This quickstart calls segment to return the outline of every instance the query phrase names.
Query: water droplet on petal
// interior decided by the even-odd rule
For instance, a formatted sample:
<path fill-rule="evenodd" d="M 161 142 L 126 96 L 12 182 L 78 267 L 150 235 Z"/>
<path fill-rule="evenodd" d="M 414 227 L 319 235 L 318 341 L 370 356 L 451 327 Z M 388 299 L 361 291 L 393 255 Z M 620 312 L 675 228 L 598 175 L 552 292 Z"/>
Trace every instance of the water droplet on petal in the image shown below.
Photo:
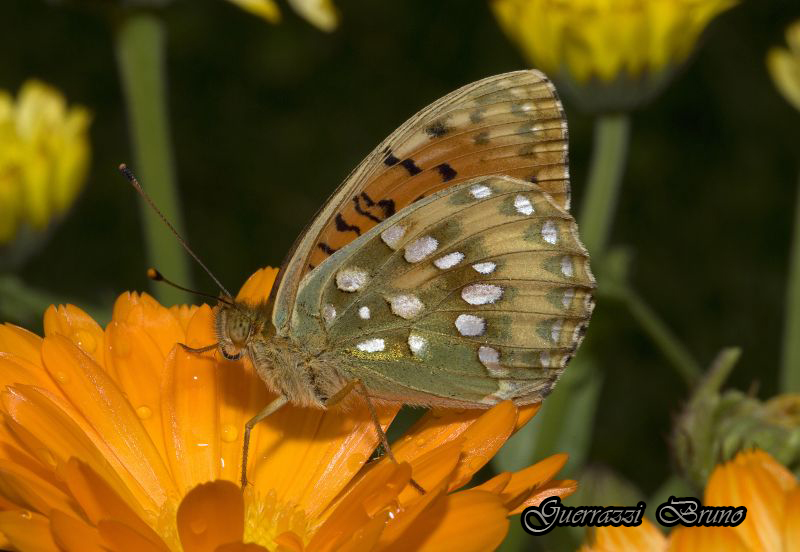
<path fill-rule="evenodd" d="M 70 382 L 70 375 L 65 372 L 61 371 L 57 371 L 54 375 L 55 378 L 58 382 L 62 384 L 66 384 Z"/>
<path fill-rule="evenodd" d="M 199 535 L 207 531 L 207 522 L 203 519 L 196 519 L 189 522 L 190 529 L 194 534 Z"/>
<path fill-rule="evenodd" d="M 367 456 L 363 454 L 359 453 L 355 453 L 350 455 L 347 459 L 347 466 L 349 470 L 354 471 L 358 471 L 363 465 L 367 461 Z"/>
<path fill-rule="evenodd" d="M 152 409 L 147 406 L 144 406 L 144 405 L 137 408 L 136 411 L 137 414 L 140 419 L 149 419 L 152 415 L 153 414 Z"/>
<path fill-rule="evenodd" d="M 72 334 L 72 341 L 80 348 L 88 353 L 93 353 L 97 347 L 97 342 L 92 334 L 84 330 L 78 330 Z"/>
<path fill-rule="evenodd" d="M 238 437 L 238 432 L 237 428 L 230 424 L 224 424 L 221 430 L 221 437 L 222 441 L 229 443 L 235 441 Z"/>
<path fill-rule="evenodd" d="M 427 442 L 428 441 L 424 438 L 418 438 L 414 443 L 416 447 L 421 448 L 425 446 Z"/>
<path fill-rule="evenodd" d="M 31 519 L 32 517 L 32 515 L 30 511 L 26 510 L 21 510 L 20 512 L 19 510 L 19 515 L 24 519 Z"/>
<path fill-rule="evenodd" d="M 57 462 L 54 456 L 49 450 L 45 449 L 40 449 L 40 455 L 41 461 L 52 468 L 54 468 L 57 466 Z"/>

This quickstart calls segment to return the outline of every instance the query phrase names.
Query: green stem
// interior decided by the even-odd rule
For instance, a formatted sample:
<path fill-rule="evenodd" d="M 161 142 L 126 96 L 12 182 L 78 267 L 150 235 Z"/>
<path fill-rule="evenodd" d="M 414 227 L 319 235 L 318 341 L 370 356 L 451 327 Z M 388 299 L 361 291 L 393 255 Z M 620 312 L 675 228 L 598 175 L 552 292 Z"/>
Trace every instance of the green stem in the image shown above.
<path fill-rule="evenodd" d="M 782 392 L 800 392 L 800 181 L 799 179 L 794 221 L 794 231 L 791 246 L 789 276 L 787 290 L 787 309 L 783 342 L 782 362 L 780 380 Z"/>
<path fill-rule="evenodd" d="M 672 364 L 678 373 L 685 381 L 688 386 L 695 384 L 704 371 L 689 351 L 672 332 L 666 324 L 661 320 L 653 309 L 632 289 L 627 288 L 619 290 L 618 296 L 625 304 L 634 318 Z"/>
<path fill-rule="evenodd" d="M 594 258 L 599 260 L 605 251 L 612 224 L 627 156 L 627 152 L 630 129 L 630 117 L 626 114 L 610 114 L 599 116 L 595 124 L 594 137 L 594 147 L 589 172 L 588 182 L 579 218 L 581 236 L 585 245 Z"/>
<path fill-rule="evenodd" d="M 136 11 L 127 14 L 116 34 L 116 51 L 122 85 L 125 93 L 130 127 L 130 138 L 135 150 L 136 162 L 135 170 L 150 196 L 181 235 L 185 235 L 176 186 L 175 172 L 170 138 L 165 63 L 166 50 L 163 23 L 156 15 Z M 178 242 L 155 213 L 139 198 L 144 227 L 148 257 L 151 265 L 157 268 L 171 279 L 185 286 L 191 286 L 187 257 Z M 155 285 L 153 292 L 161 302 L 167 305 L 190 302 L 190 295 L 164 285 Z"/>

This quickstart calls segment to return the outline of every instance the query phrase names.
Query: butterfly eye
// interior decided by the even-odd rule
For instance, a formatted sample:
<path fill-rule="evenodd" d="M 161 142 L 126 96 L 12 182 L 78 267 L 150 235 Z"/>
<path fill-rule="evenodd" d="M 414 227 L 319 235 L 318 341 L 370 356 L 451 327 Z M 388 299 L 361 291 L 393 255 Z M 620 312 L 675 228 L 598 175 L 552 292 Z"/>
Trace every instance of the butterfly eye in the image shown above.
<path fill-rule="evenodd" d="M 235 311 L 228 316 L 226 330 L 227 336 L 234 345 L 238 347 L 241 347 L 245 345 L 251 334 L 251 320 L 243 313 L 235 312 Z"/>

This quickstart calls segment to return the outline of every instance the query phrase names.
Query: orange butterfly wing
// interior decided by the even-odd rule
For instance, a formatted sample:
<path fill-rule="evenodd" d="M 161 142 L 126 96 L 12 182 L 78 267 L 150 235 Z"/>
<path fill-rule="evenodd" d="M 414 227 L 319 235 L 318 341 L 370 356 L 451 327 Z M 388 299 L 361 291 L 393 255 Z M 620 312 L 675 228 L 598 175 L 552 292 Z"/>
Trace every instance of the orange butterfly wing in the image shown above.
<path fill-rule="evenodd" d="M 280 334 L 289 320 L 289 315 L 301 278 L 340 248 L 396 212 L 423 197 L 471 178 L 492 175 L 506 175 L 535 183 L 551 195 L 559 206 L 568 209 L 570 192 L 568 169 L 567 127 L 563 109 L 551 82 L 538 70 L 526 70 L 493 76 L 465 86 L 438 100 L 412 117 L 367 156 L 331 197 L 296 243 L 276 282 L 273 321 Z"/>

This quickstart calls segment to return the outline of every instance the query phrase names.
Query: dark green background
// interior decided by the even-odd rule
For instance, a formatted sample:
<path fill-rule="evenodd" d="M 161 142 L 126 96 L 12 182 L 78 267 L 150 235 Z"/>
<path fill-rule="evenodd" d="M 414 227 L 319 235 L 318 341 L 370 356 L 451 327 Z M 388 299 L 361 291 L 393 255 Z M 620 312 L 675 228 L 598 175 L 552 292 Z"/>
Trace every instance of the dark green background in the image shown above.
<path fill-rule="evenodd" d="M 284 6 L 284 23 L 273 27 L 225 2 L 178 1 L 166 10 L 171 121 L 189 242 L 228 287 L 235 289 L 258 267 L 279 264 L 292 241 L 332 190 L 375 145 L 416 110 L 461 85 L 488 75 L 526 67 L 525 61 L 500 32 L 484 1 L 336 0 L 342 14 L 342 26 L 333 34 L 320 33 Z M 633 280 L 638 289 L 705 365 L 722 346 L 740 345 L 745 351 L 731 383 L 744 388 L 757 381 L 762 398 L 775 394 L 781 340 L 787 258 L 800 159 L 800 116 L 776 93 L 763 62 L 769 46 L 783 44 L 783 28 L 800 15 L 797 0 L 750 0 L 720 17 L 708 30 L 693 61 L 653 103 L 635 114 L 629 163 L 612 241 L 629 246 L 634 255 Z M 135 194 L 116 172 L 117 163 L 132 160 L 109 20 L 91 12 L 55 6 L 36 0 L 4 0 L 0 9 L 0 87 L 16 91 L 23 80 L 34 75 L 62 89 L 69 99 L 93 109 L 93 162 L 88 186 L 68 219 L 21 275 L 26 282 L 78 303 L 110 306 L 121 290 L 146 288 L 144 253 Z M 616 468 L 649 494 L 670 471 L 666 437 L 687 393 L 677 375 L 621 307 L 600 301 L 591 330 L 606 373 L 590 458 Z M 591 142 L 592 119 L 567 102 L 575 206 L 581 203 Z M 195 268 L 195 285 L 214 293 L 212 282 Z"/>

